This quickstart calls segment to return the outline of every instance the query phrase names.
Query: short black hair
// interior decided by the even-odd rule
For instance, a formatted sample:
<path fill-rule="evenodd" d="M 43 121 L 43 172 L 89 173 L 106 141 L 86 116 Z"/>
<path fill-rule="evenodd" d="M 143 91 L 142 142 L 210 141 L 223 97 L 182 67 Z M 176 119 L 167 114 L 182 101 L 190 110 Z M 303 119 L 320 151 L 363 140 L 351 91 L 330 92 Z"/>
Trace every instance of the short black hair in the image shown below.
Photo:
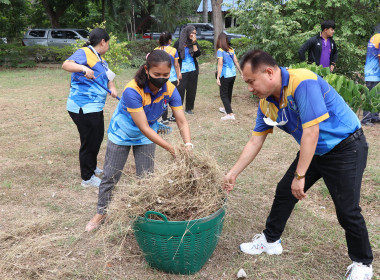
<path fill-rule="evenodd" d="M 321 23 L 321 27 L 322 31 L 326 29 L 327 27 L 327 29 L 331 28 L 335 29 L 335 22 L 332 20 L 326 20 Z"/>
<path fill-rule="evenodd" d="M 278 65 L 274 58 L 268 53 L 262 50 L 248 50 L 250 51 L 246 52 L 240 61 L 240 68 L 243 69 L 246 64 L 249 63 L 251 64 L 251 71 L 254 72 L 261 66 L 264 65 L 275 67 L 278 67 Z"/>

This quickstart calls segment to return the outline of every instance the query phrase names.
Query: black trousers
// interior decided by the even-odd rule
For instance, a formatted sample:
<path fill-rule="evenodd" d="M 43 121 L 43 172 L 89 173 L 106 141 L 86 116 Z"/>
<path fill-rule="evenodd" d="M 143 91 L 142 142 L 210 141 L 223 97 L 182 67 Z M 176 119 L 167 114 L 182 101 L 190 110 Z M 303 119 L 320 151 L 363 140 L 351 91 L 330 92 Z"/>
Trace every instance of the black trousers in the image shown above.
<path fill-rule="evenodd" d="M 221 77 L 220 80 L 221 84 L 220 89 L 220 97 L 222 101 L 227 114 L 229 114 L 233 113 L 231 106 L 232 94 L 234 84 L 235 80 L 236 77 L 232 77 L 228 78 Z"/>
<path fill-rule="evenodd" d="M 197 71 L 191 71 L 193 72 L 182 73 L 182 78 L 178 87 L 177 88 L 181 96 L 182 102 L 183 104 L 185 100 L 185 94 L 186 92 L 186 96 L 185 111 L 193 110 L 194 109 L 194 105 L 196 94 L 197 89 L 198 75 Z"/>
<path fill-rule="evenodd" d="M 363 111 L 363 118 L 361 121 L 363 124 L 371 122 L 380 122 L 379 112 L 372 113 L 368 111 Z M 366 85 L 369 90 L 370 90 L 378 84 L 380 82 L 374 82 L 366 81 Z M 380 94 L 380 92 L 377 92 L 377 94 Z"/>
<path fill-rule="evenodd" d="M 165 111 L 162 116 L 162 120 L 165 121 L 168 119 L 168 109 L 166 110 Z M 177 81 L 174 81 L 170 83 L 174 84 L 173 85 L 177 87 Z"/>
<path fill-rule="evenodd" d="M 368 152 L 368 145 L 363 134 L 354 141 L 340 148 L 334 149 L 325 155 L 319 156 L 314 156 L 306 173 L 305 182 L 305 192 L 319 179 L 323 178 L 335 205 L 338 221 L 345 231 L 349 257 L 354 261 L 368 264 L 372 263 L 373 257 L 367 231 L 366 225 L 359 206 L 362 177 L 366 165 Z M 280 182 L 278 183 L 272 208 L 266 223 L 266 229 L 263 231 L 268 241 L 273 242 L 277 240 L 281 237 L 287 221 L 295 205 L 299 201 L 291 194 L 291 185 L 293 180 L 299 157 L 299 153 Z"/>
<path fill-rule="evenodd" d="M 69 111 L 70 116 L 76 125 L 80 136 L 80 140 L 81 144 L 79 152 L 79 156 L 81 176 L 82 180 L 89 180 L 94 173 L 97 165 L 97 158 L 104 135 L 104 120 L 103 111 L 99 112 L 83 114 L 82 108 L 78 114 Z"/>

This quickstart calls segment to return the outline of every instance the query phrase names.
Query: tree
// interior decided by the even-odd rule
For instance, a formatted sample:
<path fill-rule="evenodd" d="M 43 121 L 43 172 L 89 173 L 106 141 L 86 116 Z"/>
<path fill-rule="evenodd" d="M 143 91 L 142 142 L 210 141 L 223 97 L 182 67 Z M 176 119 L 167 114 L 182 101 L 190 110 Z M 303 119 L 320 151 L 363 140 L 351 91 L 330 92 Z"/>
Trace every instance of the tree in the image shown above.
<path fill-rule="evenodd" d="M 69 7 L 73 4 L 73 0 L 68 0 L 64 1 L 58 0 L 41 0 L 41 2 L 45 9 L 45 11 L 50 21 L 52 27 L 54 28 L 58 28 L 60 27 L 59 20 L 60 18 Z"/>
<path fill-rule="evenodd" d="M 208 0 L 203 0 L 203 14 L 202 12 L 203 18 L 203 22 L 207 23 L 208 21 Z"/>
<path fill-rule="evenodd" d="M 212 6 L 212 13 L 214 29 L 214 48 L 215 48 L 217 40 L 217 38 L 219 35 L 223 30 L 223 23 L 221 7 L 223 2 L 223 0 L 211 0 Z"/>
<path fill-rule="evenodd" d="M 298 51 L 303 42 L 321 31 L 320 23 L 325 19 L 333 19 L 336 23 L 336 31 L 334 37 L 338 50 L 337 72 L 352 78 L 363 72 L 367 42 L 373 31 L 373 26 L 380 21 L 380 8 L 378 1 L 362 0 L 332 0 L 328 1 L 318 0 L 290 0 L 284 5 L 276 4 L 280 1 L 258 0 L 247 0 L 239 5 L 239 9 L 232 9 L 230 13 L 238 18 L 239 24 L 238 31 L 248 36 L 252 42 L 250 48 L 259 48 L 268 52 L 277 60 L 280 65 L 287 66 L 293 63 L 299 62 Z"/>
<path fill-rule="evenodd" d="M 28 16 L 31 11 L 31 6 L 29 1 L 25 0 L 12 0 L 8 1 L 4 0 L 0 0 L 0 9 L 1 13 L 0 18 L 0 38 L 5 37 L 8 39 L 8 42 L 13 41 L 16 39 L 22 39 L 22 34 L 26 29 L 28 25 Z"/>

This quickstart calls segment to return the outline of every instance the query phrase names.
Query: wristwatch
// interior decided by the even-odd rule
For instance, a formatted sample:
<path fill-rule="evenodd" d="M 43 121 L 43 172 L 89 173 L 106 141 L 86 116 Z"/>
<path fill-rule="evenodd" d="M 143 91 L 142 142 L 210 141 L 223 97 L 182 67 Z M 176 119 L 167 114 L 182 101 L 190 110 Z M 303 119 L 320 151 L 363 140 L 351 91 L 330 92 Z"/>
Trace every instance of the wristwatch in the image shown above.
<path fill-rule="evenodd" d="M 295 171 L 294 176 L 297 180 L 299 180 L 305 178 L 305 175 L 300 175 L 296 172 L 298 171 Z"/>

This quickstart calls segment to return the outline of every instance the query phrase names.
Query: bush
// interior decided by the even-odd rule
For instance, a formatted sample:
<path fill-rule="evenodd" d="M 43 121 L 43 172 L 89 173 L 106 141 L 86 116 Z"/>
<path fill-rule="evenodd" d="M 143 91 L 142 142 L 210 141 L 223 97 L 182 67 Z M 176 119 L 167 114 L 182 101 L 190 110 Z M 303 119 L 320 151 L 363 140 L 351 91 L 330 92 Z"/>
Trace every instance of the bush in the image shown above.
<path fill-rule="evenodd" d="M 244 38 L 239 38 L 231 39 L 231 41 L 230 43 L 232 48 L 234 48 L 236 56 L 239 60 L 248 50 L 250 50 L 254 48 L 253 41 L 250 39 L 246 37 L 242 37 Z"/>
<path fill-rule="evenodd" d="M 59 47 L 50 47 L 37 45 L 31 46 L 21 46 L 18 44 L 2 44 L 0 47 L 0 65 L 7 67 L 31 67 L 35 66 L 40 62 L 62 62 L 73 53 L 73 46 Z"/>
<path fill-rule="evenodd" d="M 129 66 L 133 68 L 137 68 L 146 62 L 145 61 L 146 55 L 151 52 L 157 47 L 159 46 L 158 41 L 154 40 L 139 40 L 137 41 L 127 41 L 125 44 L 125 48 L 128 49 L 129 53 Z"/>

